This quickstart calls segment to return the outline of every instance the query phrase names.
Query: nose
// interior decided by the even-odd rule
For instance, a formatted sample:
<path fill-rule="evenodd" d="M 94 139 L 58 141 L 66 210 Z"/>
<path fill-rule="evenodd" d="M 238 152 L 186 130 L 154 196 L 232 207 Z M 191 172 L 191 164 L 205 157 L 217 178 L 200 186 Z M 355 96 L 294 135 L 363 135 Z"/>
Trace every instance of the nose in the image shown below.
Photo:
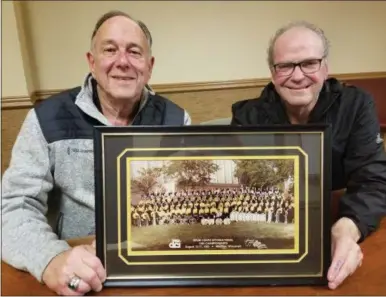
<path fill-rule="evenodd" d="M 291 78 L 294 80 L 300 80 L 304 78 L 304 74 L 300 68 L 300 66 L 296 66 L 292 74 Z"/>
<path fill-rule="evenodd" d="M 117 58 L 117 65 L 123 67 L 129 67 L 130 63 L 130 61 L 127 53 L 123 51 L 122 51 L 120 52 L 119 53 L 119 54 Z"/>

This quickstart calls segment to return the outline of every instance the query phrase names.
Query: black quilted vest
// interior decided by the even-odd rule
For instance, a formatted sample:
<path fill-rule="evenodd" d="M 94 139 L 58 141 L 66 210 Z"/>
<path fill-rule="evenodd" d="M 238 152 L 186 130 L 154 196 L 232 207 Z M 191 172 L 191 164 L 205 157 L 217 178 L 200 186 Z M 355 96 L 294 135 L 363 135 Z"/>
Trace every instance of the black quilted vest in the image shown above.
<path fill-rule="evenodd" d="M 75 104 L 75 100 L 81 88 L 77 87 L 52 96 L 39 104 L 35 108 L 36 113 L 42 130 L 47 142 L 50 143 L 60 140 L 69 139 L 93 139 L 93 126 L 102 125 L 102 123 L 86 114 Z M 182 126 L 184 123 L 184 110 L 169 100 L 161 96 L 149 94 L 147 102 L 136 117 L 132 125 L 163 125 Z"/>

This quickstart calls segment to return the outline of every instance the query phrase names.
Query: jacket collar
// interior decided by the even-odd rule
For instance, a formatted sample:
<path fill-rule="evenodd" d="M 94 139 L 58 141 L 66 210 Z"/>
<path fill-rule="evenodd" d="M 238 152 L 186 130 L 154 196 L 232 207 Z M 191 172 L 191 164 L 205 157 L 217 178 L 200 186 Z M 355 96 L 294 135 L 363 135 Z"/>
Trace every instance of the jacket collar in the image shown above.
<path fill-rule="evenodd" d="M 334 78 L 328 78 L 325 82 L 320 93 L 317 101 L 313 109 L 310 114 L 309 118 L 308 123 L 313 123 L 320 122 L 327 111 L 333 104 L 336 100 L 340 93 L 342 89 L 342 85 L 339 81 Z M 261 97 L 264 101 L 263 106 L 264 109 L 267 114 L 275 124 L 283 124 L 284 120 L 286 124 L 290 124 L 289 119 L 286 112 L 285 106 L 283 103 L 272 82 L 270 82 L 262 91 Z"/>
<path fill-rule="evenodd" d="M 94 118 L 100 122 L 105 125 L 110 126 L 111 124 L 103 114 L 101 111 L 100 106 L 99 98 L 96 89 L 96 82 L 90 72 L 86 77 L 80 91 L 77 96 L 75 100 L 75 104 L 84 112 L 88 115 Z M 153 95 L 156 93 L 149 87 L 151 86 L 146 85 L 141 96 L 140 104 L 138 109 L 137 114 L 141 111 L 149 99 L 149 95 Z"/>

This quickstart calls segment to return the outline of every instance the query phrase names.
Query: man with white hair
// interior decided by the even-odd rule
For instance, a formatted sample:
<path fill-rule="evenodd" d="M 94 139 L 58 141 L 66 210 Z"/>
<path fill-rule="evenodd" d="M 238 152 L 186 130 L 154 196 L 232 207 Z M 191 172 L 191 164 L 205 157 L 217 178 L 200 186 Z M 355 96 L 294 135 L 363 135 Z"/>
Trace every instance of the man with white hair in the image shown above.
<path fill-rule="evenodd" d="M 338 220 L 332 226 L 332 263 L 327 275 L 330 289 L 336 289 L 347 276 L 351 275 L 362 262 L 363 255 L 358 244 L 378 228 L 381 218 L 386 215 L 386 158 L 382 142 L 379 137 L 380 129 L 374 102 L 370 94 L 354 86 L 346 86 L 333 78 L 328 78 L 328 65 L 329 43 L 323 31 L 315 25 L 305 22 L 296 22 L 279 29 L 271 41 L 268 52 L 268 62 L 272 77 L 272 81 L 263 90 L 259 98 L 239 101 L 232 106 L 232 125 L 287 124 L 330 123 L 332 127 L 332 154 L 333 158 L 332 171 L 332 189 L 348 189 L 340 200 Z"/>

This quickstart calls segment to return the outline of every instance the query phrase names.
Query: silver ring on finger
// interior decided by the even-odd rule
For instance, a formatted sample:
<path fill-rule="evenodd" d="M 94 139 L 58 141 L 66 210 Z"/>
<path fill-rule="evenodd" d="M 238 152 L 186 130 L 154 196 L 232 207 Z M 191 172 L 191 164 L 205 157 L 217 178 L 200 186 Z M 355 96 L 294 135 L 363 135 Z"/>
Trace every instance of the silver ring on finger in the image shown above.
<path fill-rule="evenodd" d="M 74 275 L 74 276 L 70 278 L 70 280 L 68 284 L 68 288 L 69 288 L 74 291 L 76 291 L 78 288 L 81 281 L 81 278 L 76 275 Z"/>

